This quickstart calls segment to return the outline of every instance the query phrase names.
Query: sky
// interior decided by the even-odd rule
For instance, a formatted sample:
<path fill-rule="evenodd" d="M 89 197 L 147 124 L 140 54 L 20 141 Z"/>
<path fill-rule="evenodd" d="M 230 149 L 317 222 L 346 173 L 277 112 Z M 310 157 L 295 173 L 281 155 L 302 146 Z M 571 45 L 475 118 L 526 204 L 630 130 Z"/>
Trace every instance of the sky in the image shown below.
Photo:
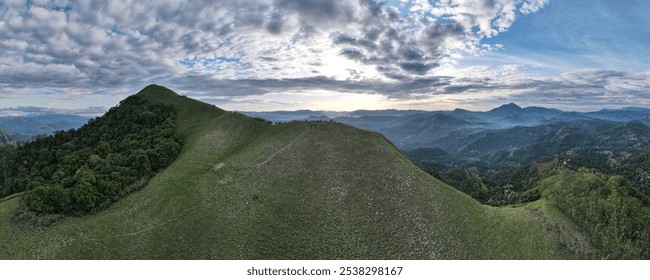
<path fill-rule="evenodd" d="M 650 107 L 650 5 L 650 1 L 620 0 L 241 0 L 198 1 L 164 0 L 120 1 L 0 0 L 0 116 L 55 112 L 100 115 L 126 97 L 153 83 L 165 86 L 179 93 L 230 110 L 249 111 L 297 110 L 301 109 L 343 111 L 362 109 L 390 109 L 448 110 L 456 108 L 487 110 L 511 102 L 524 106 L 541 106 L 580 111 L 628 107 Z"/>

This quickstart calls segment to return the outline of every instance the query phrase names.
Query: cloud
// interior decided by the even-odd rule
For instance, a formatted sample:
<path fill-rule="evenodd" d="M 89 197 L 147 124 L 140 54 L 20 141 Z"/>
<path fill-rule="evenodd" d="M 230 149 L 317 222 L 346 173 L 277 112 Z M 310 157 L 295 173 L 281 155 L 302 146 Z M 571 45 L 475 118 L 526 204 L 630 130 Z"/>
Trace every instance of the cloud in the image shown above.
<path fill-rule="evenodd" d="M 475 52 L 482 37 L 496 34 L 513 21 L 518 7 L 524 12 L 531 12 L 542 7 L 545 1 L 480 1 L 482 9 L 468 9 L 468 1 L 440 1 L 434 6 L 414 1 L 408 4 L 420 8 L 405 14 L 388 4 L 367 0 L 294 0 L 192 1 L 176 0 L 154 1 L 68 1 L 58 0 L 0 4 L 0 50 L 7 55 L 0 57 L 3 77 L 0 82 L 7 87 L 71 87 L 93 91 L 110 88 L 136 88 L 153 80 L 166 81 L 182 76 L 204 75 L 209 78 L 251 79 L 302 78 L 317 75 L 335 75 L 337 79 L 348 79 L 350 71 L 335 68 L 340 65 L 356 71 L 356 79 L 411 79 L 424 76 L 455 52 Z M 237 65 L 196 68 L 179 63 L 187 59 L 214 59 L 220 57 L 238 58 L 242 63 Z M 484 29 L 485 20 L 500 28 Z M 12 75 L 8 69 L 19 69 Z M 479 32 L 472 31 L 479 26 Z"/>
<path fill-rule="evenodd" d="M 251 79 L 229 80 L 204 80 L 202 76 L 191 77 L 192 82 L 180 88 L 181 92 L 188 92 L 197 97 L 204 98 L 222 98 L 242 96 L 261 96 L 273 93 L 298 92 L 306 92 L 320 90 L 364 94 L 377 94 L 390 99 L 403 101 L 417 99 L 435 98 L 442 96 L 446 98 L 461 97 L 470 100 L 478 105 L 483 104 L 489 107 L 502 104 L 506 100 L 523 104 L 533 104 L 553 106 L 561 108 L 583 108 L 607 107 L 607 105 L 630 106 L 645 104 L 650 106 L 650 98 L 646 94 L 650 89 L 650 72 L 629 73 L 621 71 L 592 69 L 565 73 L 557 77 L 534 77 L 512 74 L 518 71 L 516 67 L 510 65 L 495 68 L 475 67 L 454 76 L 440 76 L 397 81 L 371 80 L 337 80 L 322 76 L 290 79 Z"/>
<path fill-rule="evenodd" d="M 615 107 L 638 106 L 650 106 L 650 98 L 647 94 L 650 90 L 650 72 L 629 72 L 613 70 L 591 69 L 567 72 L 555 77 L 533 77 L 525 76 L 517 78 L 496 75 L 491 78 L 476 78 L 452 79 L 449 86 L 444 88 L 443 93 L 458 96 L 473 96 L 472 102 L 487 108 L 493 107 L 508 102 L 515 102 L 521 105 L 545 106 L 573 110 L 592 110 Z"/>
<path fill-rule="evenodd" d="M 269 110 L 269 106 L 276 109 L 291 110 L 309 108 L 330 109 L 339 107 L 314 106 L 313 103 L 297 97 L 313 94 L 316 100 L 318 94 L 323 92 L 353 94 L 361 96 L 377 96 L 386 103 L 373 103 L 376 108 L 413 108 L 433 110 L 444 108 L 451 109 L 460 107 L 479 110 L 496 107 L 505 103 L 514 102 L 523 106 L 543 106 L 569 110 L 590 111 L 605 108 L 615 108 L 635 106 L 643 106 L 650 107 L 650 98 L 647 94 L 650 90 L 650 72 L 629 72 L 613 70 L 591 69 L 569 72 L 553 77 L 530 76 L 521 73 L 522 69 L 514 65 L 506 65 L 497 67 L 476 66 L 465 68 L 449 76 L 433 76 L 408 80 L 338 80 L 323 76 L 287 79 L 204 80 L 202 76 L 193 77 L 192 82 L 177 90 L 182 93 L 186 93 L 192 97 L 238 110 Z M 369 103 L 357 103 L 357 106 L 369 106 Z M 286 96 L 297 96 L 292 99 Z"/>
<path fill-rule="evenodd" d="M 508 48 L 503 46 L 486 44 L 485 40 L 507 31 L 519 17 L 539 11 L 547 5 L 548 0 L 442 0 L 438 1 L 298 0 L 187 1 L 183 0 L 57 1 L 4 1 L 0 6 L 0 72 L 0 98 L 18 98 L 30 95 L 46 95 L 59 99 L 75 99 L 106 95 L 117 96 L 135 92 L 148 83 L 163 84 L 186 94 L 212 100 L 257 96 L 261 98 L 272 94 L 326 90 L 344 93 L 379 95 L 391 100 L 425 102 L 443 96 L 476 102 L 497 103 L 508 97 L 522 104 L 533 103 L 556 105 L 564 101 L 592 105 L 649 103 L 645 95 L 650 81 L 648 73 L 590 69 L 567 73 L 554 77 L 527 76 L 518 65 L 461 67 L 456 64 L 465 57 Z"/>
<path fill-rule="evenodd" d="M 547 5 L 549 0 L 533 0 L 531 1 L 527 1 L 522 4 L 519 10 L 525 15 L 536 12 L 543 8 L 546 4 Z"/>
<path fill-rule="evenodd" d="M 203 76 L 184 77 L 192 82 L 185 83 L 178 88 L 182 92 L 189 92 L 193 96 L 201 98 L 215 98 L 262 95 L 274 93 L 297 92 L 305 92 L 323 90 L 338 92 L 366 94 L 376 94 L 385 96 L 389 98 L 401 99 L 410 98 L 415 94 L 432 93 L 450 84 L 451 77 L 443 77 L 421 78 L 401 82 L 377 80 L 337 80 L 322 76 L 318 76 L 303 78 L 281 79 L 250 79 L 228 80 L 205 80 Z"/>

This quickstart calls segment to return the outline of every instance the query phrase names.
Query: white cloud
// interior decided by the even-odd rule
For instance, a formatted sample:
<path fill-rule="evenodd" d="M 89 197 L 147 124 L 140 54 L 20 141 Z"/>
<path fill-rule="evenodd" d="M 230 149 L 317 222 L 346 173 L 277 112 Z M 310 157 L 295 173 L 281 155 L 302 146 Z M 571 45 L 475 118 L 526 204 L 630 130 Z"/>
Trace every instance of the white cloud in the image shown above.
<path fill-rule="evenodd" d="M 52 10 L 37 6 L 31 6 L 28 13 L 31 15 L 32 24 L 41 28 L 45 28 L 52 31 L 59 31 L 63 29 L 67 23 L 66 13 L 65 12 Z"/>
<path fill-rule="evenodd" d="M 10 51 L 23 51 L 28 48 L 28 43 L 24 41 L 13 39 L 9 39 L 11 40 L 4 40 L 0 41 L 0 45 Z"/>
<path fill-rule="evenodd" d="M 522 66 L 515 62 L 495 67 L 480 66 L 460 67 L 456 62 L 470 56 L 504 48 L 499 45 L 485 45 L 481 40 L 507 31 L 521 15 L 537 12 L 547 4 L 548 0 L 470 0 L 402 1 L 404 7 L 379 6 L 374 1 L 318 0 L 218 1 L 178 1 L 32 1 L 30 7 L 4 2 L 0 6 L 0 51 L 6 55 L 0 56 L 0 88 L 8 90 L 0 93 L 0 97 L 15 96 L 19 89 L 55 88 L 61 97 L 67 92 L 78 98 L 111 92 L 130 93 L 153 81 L 207 97 L 212 93 L 224 96 L 245 96 L 287 92 L 312 92 L 327 89 L 356 94 L 377 94 L 405 104 L 410 100 L 418 100 L 419 107 L 426 98 L 439 101 L 442 95 L 475 100 L 480 95 L 495 102 L 503 96 L 547 102 L 554 97 L 561 99 L 582 97 L 588 100 L 620 100 L 645 99 L 641 92 L 647 90 L 650 80 L 648 73 L 609 72 L 592 70 L 564 74 L 553 78 L 525 76 Z"/>
<path fill-rule="evenodd" d="M 484 1 L 440 1 L 435 9 L 447 9 L 444 14 L 432 15 L 452 19 L 461 29 L 441 25 L 424 13 L 434 9 L 428 1 L 412 1 L 413 14 L 397 19 L 392 17 L 388 8 L 371 1 L 359 0 L 355 1 L 339 0 L 324 1 L 308 0 L 229 1 L 207 2 L 174 0 L 165 1 L 32 1 L 28 8 L 0 4 L 0 28 L 4 35 L 2 47 L 22 49 L 26 63 L 43 64 L 53 63 L 66 64 L 79 69 L 93 78 L 93 73 L 106 73 L 106 68 L 125 67 L 117 72 L 129 70 L 145 76 L 124 81 L 145 80 L 152 76 L 172 76 L 190 71 L 221 78 L 292 78 L 323 74 L 340 78 L 350 78 L 347 69 L 354 70 L 356 77 L 375 78 L 382 76 L 407 78 L 413 75 L 422 75 L 443 61 L 454 60 L 458 51 L 472 51 L 482 48 L 478 45 L 481 35 L 472 34 L 471 28 L 477 25 L 486 36 L 493 36 L 514 20 L 514 10 L 519 1 L 498 1 L 491 7 Z M 239 66 L 210 72 L 208 68 L 186 69 L 178 61 L 196 57 L 208 59 L 219 57 L 233 57 L 243 61 Z M 366 56 L 353 59 L 341 55 L 341 51 L 351 48 Z M 336 41 L 336 33 L 357 41 Z M 473 3 L 483 5 L 486 9 L 471 8 Z M 130 62 L 115 62 L 126 57 Z M 109 76 L 110 81 L 120 80 Z M 73 84 L 75 77 L 70 77 Z"/>
<path fill-rule="evenodd" d="M 428 10 L 433 16 L 450 19 L 459 24 L 466 30 L 478 29 L 475 35 L 477 40 L 483 37 L 491 37 L 507 30 L 514 22 L 517 16 L 517 11 L 526 14 L 533 13 L 540 9 L 546 4 L 547 0 L 447 0 L 435 2 L 437 4 Z"/>
<path fill-rule="evenodd" d="M 530 1 L 526 1 L 521 5 L 520 12 L 521 12 L 526 15 L 531 13 L 535 13 L 541 9 L 546 5 L 547 5 L 549 0 L 528 0 Z"/>

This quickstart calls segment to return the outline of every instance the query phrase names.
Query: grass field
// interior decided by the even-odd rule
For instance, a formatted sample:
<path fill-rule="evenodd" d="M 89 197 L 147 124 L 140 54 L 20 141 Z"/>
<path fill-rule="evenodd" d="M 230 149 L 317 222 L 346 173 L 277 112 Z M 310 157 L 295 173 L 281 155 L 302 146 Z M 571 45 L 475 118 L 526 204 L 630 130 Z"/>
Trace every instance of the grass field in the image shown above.
<path fill-rule="evenodd" d="M 325 122 L 300 122 L 272 125 L 218 109 L 210 105 L 179 96 L 162 87 L 150 86 L 141 93 L 155 100 L 174 105 L 178 112 L 178 128 L 184 142 L 183 150 L 174 163 L 151 179 L 146 187 L 98 213 L 81 217 L 70 217 L 46 229 L 22 229 L 10 222 L 9 218 L 19 199 L 15 197 L 0 203 L 0 258 L 5 259 L 534 259 L 581 258 L 590 248 L 570 222 L 543 201 L 515 208 L 497 208 L 485 206 L 418 169 L 381 135 L 340 124 Z"/>

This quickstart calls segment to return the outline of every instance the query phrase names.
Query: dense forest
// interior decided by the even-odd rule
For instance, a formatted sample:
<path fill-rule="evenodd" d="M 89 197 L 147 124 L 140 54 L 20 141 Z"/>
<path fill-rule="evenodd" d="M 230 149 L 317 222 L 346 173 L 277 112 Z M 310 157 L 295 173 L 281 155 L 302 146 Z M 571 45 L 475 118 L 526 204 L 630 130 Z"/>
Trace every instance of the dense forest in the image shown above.
<path fill-rule="evenodd" d="M 496 206 L 515 205 L 544 199 L 566 215 L 579 226 L 595 247 L 598 255 L 593 258 L 618 259 L 650 259 L 650 147 L 645 136 L 648 127 L 636 122 L 615 126 L 611 133 L 596 129 L 588 136 L 576 130 L 566 130 L 556 136 L 532 143 L 517 150 L 490 152 L 490 158 L 485 160 L 488 153 L 480 155 L 476 158 L 465 158 L 437 149 L 419 149 L 406 152 L 413 162 L 425 171 L 464 192 L 485 204 Z M 551 151 L 558 147 L 564 147 L 549 157 L 540 156 L 536 161 L 523 165 L 490 163 L 501 155 L 509 157 L 511 162 L 527 162 L 519 159 L 518 155 L 532 155 L 516 151 Z"/>
<path fill-rule="evenodd" d="M 76 130 L 60 131 L 51 136 L 46 137 L 42 136 L 17 147 L 5 147 L 0 150 L 0 198 L 22 192 L 20 204 L 14 216 L 14 220 L 31 225 L 46 225 L 66 215 L 81 215 L 104 207 L 132 192 L 144 186 L 148 178 L 171 163 L 177 156 L 181 148 L 181 142 L 176 135 L 175 121 L 176 115 L 172 107 L 150 101 L 144 97 L 133 95 L 124 100 L 116 107 L 110 109 L 104 116 L 90 120 L 87 124 Z"/>
<path fill-rule="evenodd" d="M 643 206 L 639 200 L 629 195 L 626 180 L 620 176 L 610 176 L 582 168 L 576 171 L 563 171 L 540 182 L 537 187 L 547 199 L 579 225 L 585 232 L 593 245 L 598 249 L 598 258 L 607 259 L 650 259 L 650 208 Z"/>

